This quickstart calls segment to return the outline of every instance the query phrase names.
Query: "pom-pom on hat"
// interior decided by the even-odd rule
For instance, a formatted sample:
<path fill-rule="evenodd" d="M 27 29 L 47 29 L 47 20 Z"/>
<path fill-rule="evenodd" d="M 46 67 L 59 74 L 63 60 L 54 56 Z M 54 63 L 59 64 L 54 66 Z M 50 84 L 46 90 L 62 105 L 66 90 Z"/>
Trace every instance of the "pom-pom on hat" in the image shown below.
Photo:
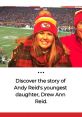
<path fill-rule="evenodd" d="M 36 17 L 34 27 L 34 33 L 37 33 L 41 31 L 49 31 L 53 33 L 55 35 L 57 35 L 57 21 L 52 17 L 51 13 L 47 10 L 44 10 L 40 11 L 38 16 Z"/>
<path fill-rule="evenodd" d="M 75 12 L 74 21 L 74 26 L 76 27 L 79 22 L 82 21 L 82 10 L 77 11 Z"/>

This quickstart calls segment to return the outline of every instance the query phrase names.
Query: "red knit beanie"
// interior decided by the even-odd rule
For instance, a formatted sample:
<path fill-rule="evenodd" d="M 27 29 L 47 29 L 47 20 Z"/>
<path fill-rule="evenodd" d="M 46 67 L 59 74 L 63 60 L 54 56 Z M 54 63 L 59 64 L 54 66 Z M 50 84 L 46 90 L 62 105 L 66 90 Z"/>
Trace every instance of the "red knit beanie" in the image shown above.
<path fill-rule="evenodd" d="M 75 12 L 74 21 L 74 26 L 76 27 L 79 22 L 82 21 L 82 10 L 77 11 Z"/>
<path fill-rule="evenodd" d="M 40 11 L 39 15 L 36 17 L 34 27 L 34 33 L 37 33 L 41 31 L 49 31 L 53 33 L 55 35 L 57 35 L 57 26 L 56 28 L 57 23 L 55 19 L 53 18 L 50 12 L 46 10 L 41 10 L 43 11 Z"/>

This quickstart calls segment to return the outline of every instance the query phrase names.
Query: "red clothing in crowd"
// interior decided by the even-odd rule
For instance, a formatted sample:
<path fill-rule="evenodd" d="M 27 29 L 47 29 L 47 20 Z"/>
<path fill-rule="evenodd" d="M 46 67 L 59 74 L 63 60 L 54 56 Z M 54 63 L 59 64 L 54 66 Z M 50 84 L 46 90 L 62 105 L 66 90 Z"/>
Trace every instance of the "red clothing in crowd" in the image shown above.
<path fill-rule="evenodd" d="M 82 41 L 76 34 L 72 34 L 69 36 L 61 37 L 61 39 L 62 43 L 66 46 L 69 51 L 69 56 L 71 63 L 73 67 L 82 67 Z"/>

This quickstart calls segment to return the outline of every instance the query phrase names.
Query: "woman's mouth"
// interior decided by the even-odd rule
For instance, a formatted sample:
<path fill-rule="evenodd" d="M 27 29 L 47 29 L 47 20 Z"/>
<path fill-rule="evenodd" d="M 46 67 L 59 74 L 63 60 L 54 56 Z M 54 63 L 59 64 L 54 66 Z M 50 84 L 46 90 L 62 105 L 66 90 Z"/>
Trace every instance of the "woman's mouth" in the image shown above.
<path fill-rule="evenodd" d="M 47 45 L 49 43 L 47 41 L 41 40 L 41 42 L 43 45 Z"/>

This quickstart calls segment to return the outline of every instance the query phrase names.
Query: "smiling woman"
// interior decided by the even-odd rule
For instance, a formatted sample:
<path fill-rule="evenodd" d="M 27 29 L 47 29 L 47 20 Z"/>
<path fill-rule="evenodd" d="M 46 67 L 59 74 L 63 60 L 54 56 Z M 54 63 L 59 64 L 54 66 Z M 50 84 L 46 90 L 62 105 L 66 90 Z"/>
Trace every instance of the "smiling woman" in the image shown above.
<path fill-rule="evenodd" d="M 32 35 L 28 37 L 25 37 L 27 38 L 23 41 L 20 41 L 19 45 L 13 50 L 13 52 L 12 56 L 11 61 L 10 61 L 8 66 L 11 67 L 64 67 L 69 66 L 67 67 L 71 66 L 71 64 L 69 60 L 69 55 L 68 57 L 67 52 L 65 53 L 63 46 L 60 42 L 59 38 L 58 40 L 57 25 L 57 21 L 55 20 L 50 12 L 46 10 L 41 10 L 43 11 L 40 11 L 39 15 L 36 17 L 34 25 L 34 30 Z"/>
<path fill-rule="evenodd" d="M 52 33 L 49 31 L 43 31 L 39 32 L 36 36 L 37 42 L 39 46 L 43 49 L 43 52 L 45 52 L 45 50 L 51 46 L 54 40 L 54 36 L 53 33 Z"/>

